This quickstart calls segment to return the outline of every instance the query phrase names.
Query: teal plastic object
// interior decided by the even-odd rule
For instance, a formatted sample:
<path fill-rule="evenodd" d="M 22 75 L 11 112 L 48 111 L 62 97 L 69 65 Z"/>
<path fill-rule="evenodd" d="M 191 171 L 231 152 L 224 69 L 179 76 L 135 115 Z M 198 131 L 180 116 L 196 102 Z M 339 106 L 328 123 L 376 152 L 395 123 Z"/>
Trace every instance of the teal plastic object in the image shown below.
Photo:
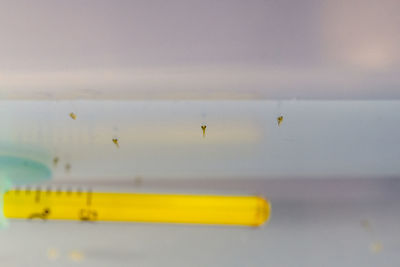
<path fill-rule="evenodd" d="M 47 180 L 51 178 L 51 171 L 46 165 L 36 161 L 29 159 L 17 157 L 9 156 L 0 156 L 0 222 L 0 226 L 4 227 L 8 224 L 3 214 L 3 195 L 10 187 L 14 185 L 29 184 L 40 182 Z"/>
<path fill-rule="evenodd" d="M 51 171 L 45 164 L 29 159 L 17 157 L 9 156 L 0 156 L 0 179 L 11 185 L 15 185 L 28 184 L 40 182 L 45 181 L 51 178 Z"/>

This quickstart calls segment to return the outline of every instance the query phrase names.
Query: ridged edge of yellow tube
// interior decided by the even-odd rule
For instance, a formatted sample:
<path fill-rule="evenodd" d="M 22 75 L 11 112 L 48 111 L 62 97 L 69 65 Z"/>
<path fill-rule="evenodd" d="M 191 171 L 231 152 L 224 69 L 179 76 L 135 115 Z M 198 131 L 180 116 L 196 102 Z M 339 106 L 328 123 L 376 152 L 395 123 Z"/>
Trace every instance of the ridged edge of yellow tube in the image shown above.
<path fill-rule="evenodd" d="M 271 205 L 268 199 L 266 199 L 260 196 L 259 198 L 258 196 L 259 206 L 259 211 L 257 214 L 256 222 L 254 226 L 258 227 L 264 225 L 265 225 L 269 222 L 270 218 L 271 210 Z"/>

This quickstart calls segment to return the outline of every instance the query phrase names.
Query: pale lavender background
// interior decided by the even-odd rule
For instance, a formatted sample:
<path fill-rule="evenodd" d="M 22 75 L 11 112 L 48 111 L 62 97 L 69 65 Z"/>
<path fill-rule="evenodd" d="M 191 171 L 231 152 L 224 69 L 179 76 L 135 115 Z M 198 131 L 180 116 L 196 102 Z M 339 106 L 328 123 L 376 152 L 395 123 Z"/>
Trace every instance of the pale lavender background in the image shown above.
<path fill-rule="evenodd" d="M 78 1 L 4 1 L 0 2 L 0 97 L 4 99 L 171 99 L 275 99 L 279 98 L 342 99 L 386 99 L 399 98 L 400 37 L 400 2 L 394 0 L 284 1 L 270 1 L 264 0 L 240 1 L 234 0 L 208 1 L 98 1 L 94 0 Z"/>

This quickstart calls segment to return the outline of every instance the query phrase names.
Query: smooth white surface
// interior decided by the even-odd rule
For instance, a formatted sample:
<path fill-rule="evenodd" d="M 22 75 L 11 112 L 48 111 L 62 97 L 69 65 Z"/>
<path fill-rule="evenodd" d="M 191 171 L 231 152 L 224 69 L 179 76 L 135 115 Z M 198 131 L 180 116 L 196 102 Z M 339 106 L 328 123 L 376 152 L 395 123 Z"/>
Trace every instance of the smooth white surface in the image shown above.
<path fill-rule="evenodd" d="M 0 108 L 0 119 L 7 122 L 7 127 L 0 128 L 0 153 L 40 159 L 53 168 L 52 158 L 57 157 L 61 160 L 53 169 L 55 179 L 80 181 L 132 179 L 139 176 L 145 179 L 172 178 L 190 179 L 195 178 L 220 179 L 245 178 L 291 178 L 316 177 L 321 179 L 336 177 L 355 177 L 364 178 L 397 177 L 400 173 L 400 141 L 400 102 L 395 101 L 155 101 L 76 101 L 72 102 L 40 101 L 4 101 Z M 282 125 L 278 127 L 276 118 L 281 115 L 285 116 Z M 207 124 L 206 137 L 202 137 L 201 125 Z M 113 137 L 119 139 L 119 150 L 112 142 Z M 70 119 L 69 112 L 77 114 L 77 120 Z M 67 174 L 64 167 L 69 163 L 72 169 Z"/>

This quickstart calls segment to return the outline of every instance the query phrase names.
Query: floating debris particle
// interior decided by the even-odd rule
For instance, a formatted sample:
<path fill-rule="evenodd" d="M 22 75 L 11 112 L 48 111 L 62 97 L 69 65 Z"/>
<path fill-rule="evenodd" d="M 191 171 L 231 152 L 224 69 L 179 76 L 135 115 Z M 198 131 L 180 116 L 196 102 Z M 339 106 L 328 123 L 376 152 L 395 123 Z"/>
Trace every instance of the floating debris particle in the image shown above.
<path fill-rule="evenodd" d="M 203 132 L 203 138 L 205 138 L 206 134 L 206 130 L 207 126 L 206 125 L 202 125 L 201 128 Z"/>
<path fill-rule="evenodd" d="M 383 249 L 383 244 L 380 242 L 374 242 L 370 244 L 370 251 L 373 253 L 380 253 Z"/>
<path fill-rule="evenodd" d="M 280 124 L 281 124 L 283 120 L 283 116 L 279 116 L 277 119 L 278 126 L 280 126 Z"/>
<path fill-rule="evenodd" d="M 368 231 L 372 231 L 372 228 L 370 222 L 367 220 L 362 220 L 361 223 L 362 227 Z"/>
<path fill-rule="evenodd" d="M 117 147 L 118 149 L 119 147 L 119 140 L 117 138 L 113 138 L 112 140 L 113 142 Z"/>
<path fill-rule="evenodd" d="M 71 251 L 69 254 L 69 259 L 76 262 L 82 261 L 84 258 L 84 254 L 80 251 Z"/>
<path fill-rule="evenodd" d="M 47 251 L 47 258 L 50 260 L 57 260 L 59 257 L 59 251 L 57 249 L 53 248 L 49 248 Z"/>
<path fill-rule="evenodd" d="M 141 186 L 143 182 L 143 180 L 141 176 L 136 176 L 134 179 L 134 185 L 137 186 Z"/>
<path fill-rule="evenodd" d="M 65 166 L 66 173 L 67 171 L 68 173 L 71 169 L 71 166 L 68 162 Z"/>
<path fill-rule="evenodd" d="M 58 157 L 54 157 L 53 160 L 53 164 L 55 168 L 58 164 L 59 160 L 59 158 Z"/>
<path fill-rule="evenodd" d="M 77 117 L 75 113 L 72 112 L 69 114 L 72 119 L 75 120 L 76 120 Z"/>

